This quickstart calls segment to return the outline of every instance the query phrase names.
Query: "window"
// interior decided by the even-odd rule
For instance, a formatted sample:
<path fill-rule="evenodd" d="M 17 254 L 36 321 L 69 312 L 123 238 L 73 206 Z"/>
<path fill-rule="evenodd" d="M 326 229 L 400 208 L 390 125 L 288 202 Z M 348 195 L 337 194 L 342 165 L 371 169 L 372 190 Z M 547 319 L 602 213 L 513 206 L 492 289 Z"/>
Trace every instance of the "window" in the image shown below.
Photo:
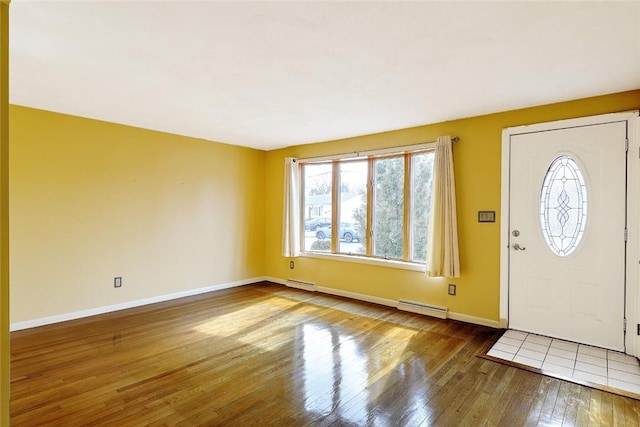
<path fill-rule="evenodd" d="M 544 178 L 540 196 L 540 226 L 548 247 L 558 256 L 562 257 L 570 255 L 578 246 L 585 231 L 587 212 L 587 194 L 585 181 L 580 168 L 574 159 L 568 156 L 564 155 L 555 159 L 551 164 Z"/>
<path fill-rule="evenodd" d="M 373 216 L 373 255 L 387 259 L 392 258 L 403 259 L 404 235 L 404 157 L 394 157 L 374 160 L 374 204 L 372 212 Z"/>
<path fill-rule="evenodd" d="M 371 155 L 365 158 L 350 158 L 326 160 L 319 162 L 301 160 L 303 183 L 303 247 L 305 251 L 352 255 L 425 264 L 427 257 L 428 230 L 431 201 L 434 151 L 426 148 L 416 151 Z"/>
<path fill-rule="evenodd" d="M 433 181 L 434 152 L 426 152 L 417 154 L 412 156 L 411 168 L 412 172 L 411 176 L 412 182 L 411 188 L 412 192 L 411 197 L 412 204 L 411 215 L 411 224 L 412 228 L 411 233 L 411 260 L 417 262 L 426 262 L 427 256 L 426 252 L 429 232 L 429 227 Z"/>
<path fill-rule="evenodd" d="M 300 234 L 304 237 L 304 244 L 300 246 L 307 251 L 313 250 L 318 251 L 329 252 L 331 249 L 330 241 L 326 239 L 331 237 L 332 211 L 332 167 L 331 163 L 323 163 L 319 164 L 307 164 L 303 166 L 304 210 L 303 233 Z"/>
<path fill-rule="evenodd" d="M 337 250 L 342 253 L 355 254 L 361 255 L 366 254 L 366 248 L 367 200 L 368 163 L 365 159 L 357 161 L 351 161 L 339 162 L 339 170 L 340 196 L 339 200 L 340 212 L 338 216 L 340 220 L 339 242 Z"/>

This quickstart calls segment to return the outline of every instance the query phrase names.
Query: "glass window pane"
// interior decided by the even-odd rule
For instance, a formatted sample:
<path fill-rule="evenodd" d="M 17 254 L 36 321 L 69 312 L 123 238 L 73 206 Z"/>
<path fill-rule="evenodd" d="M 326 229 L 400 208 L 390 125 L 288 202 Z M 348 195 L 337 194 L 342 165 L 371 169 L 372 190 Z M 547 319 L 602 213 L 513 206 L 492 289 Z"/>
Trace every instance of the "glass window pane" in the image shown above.
<path fill-rule="evenodd" d="M 412 191 L 411 196 L 411 261 L 426 262 L 428 236 L 429 232 L 430 211 L 431 205 L 434 152 L 426 152 L 412 155 L 411 182 Z"/>
<path fill-rule="evenodd" d="M 304 194 L 303 216 L 304 238 L 304 242 L 303 246 L 305 251 L 316 251 L 331 252 L 331 246 L 332 191 L 332 165 L 329 163 L 321 164 L 309 164 L 303 165 Z"/>
<path fill-rule="evenodd" d="M 360 254 L 366 254 L 366 230 L 367 208 L 367 183 L 368 165 L 366 160 L 361 161 L 355 161 L 341 162 L 339 167 L 340 179 L 340 228 L 338 234 L 339 240 L 338 251 L 343 253 Z"/>
<path fill-rule="evenodd" d="M 403 255 L 404 227 L 404 157 L 395 157 L 394 158 L 376 159 L 374 163 L 374 180 L 375 184 L 373 205 L 373 254 L 380 257 L 401 259 Z"/>
<path fill-rule="evenodd" d="M 585 231 L 587 212 L 587 193 L 585 181 L 581 170 L 575 160 L 568 156 L 564 155 L 555 159 L 550 166 L 544 179 L 540 196 L 540 223 L 543 235 L 548 246 L 555 254 L 561 257 L 568 256 L 577 248 Z"/>

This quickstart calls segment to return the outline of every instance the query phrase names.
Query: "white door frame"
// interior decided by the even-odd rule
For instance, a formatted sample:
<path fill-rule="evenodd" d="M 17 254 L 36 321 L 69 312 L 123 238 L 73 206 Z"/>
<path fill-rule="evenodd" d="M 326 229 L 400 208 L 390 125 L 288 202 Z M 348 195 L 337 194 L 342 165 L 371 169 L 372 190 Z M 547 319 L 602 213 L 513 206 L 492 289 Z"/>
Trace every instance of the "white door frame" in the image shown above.
<path fill-rule="evenodd" d="M 500 328 L 507 328 L 509 319 L 509 284 L 510 194 L 510 140 L 512 135 L 622 121 L 628 121 L 628 140 L 629 144 L 627 186 L 627 223 L 628 233 L 627 246 L 625 312 L 627 331 L 625 338 L 626 353 L 638 357 L 640 353 L 640 337 L 637 333 L 640 322 L 640 256 L 640 197 L 632 197 L 640 194 L 640 119 L 637 111 L 622 112 L 521 126 L 505 128 L 502 133 L 501 219 L 500 256 Z"/>

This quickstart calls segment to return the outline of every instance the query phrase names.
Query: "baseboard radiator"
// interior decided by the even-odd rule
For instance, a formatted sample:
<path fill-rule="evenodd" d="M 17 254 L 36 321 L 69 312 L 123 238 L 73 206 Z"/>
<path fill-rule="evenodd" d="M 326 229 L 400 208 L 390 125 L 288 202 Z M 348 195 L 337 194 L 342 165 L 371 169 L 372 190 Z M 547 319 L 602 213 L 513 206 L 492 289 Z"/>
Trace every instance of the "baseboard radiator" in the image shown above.
<path fill-rule="evenodd" d="M 448 309 L 445 307 L 430 305 L 420 303 L 404 300 L 399 300 L 397 306 L 398 309 L 415 313 L 420 314 L 427 315 L 443 319 L 447 319 L 447 315 Z"/>
<path fill-rule="evenodd" d="M 285 283 L 287 285 L 286 286 L 295 288 L 314 292 L 317 291 L 317 286 L 315 283 L 307 282 L 291 279 L 287 279 Z"/>

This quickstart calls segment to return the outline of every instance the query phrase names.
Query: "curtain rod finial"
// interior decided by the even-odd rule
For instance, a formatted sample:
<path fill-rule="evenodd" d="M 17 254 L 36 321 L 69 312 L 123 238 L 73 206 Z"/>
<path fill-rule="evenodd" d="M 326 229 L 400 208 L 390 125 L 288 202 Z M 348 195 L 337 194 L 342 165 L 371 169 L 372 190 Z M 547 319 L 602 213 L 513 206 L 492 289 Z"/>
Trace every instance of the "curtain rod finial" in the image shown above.
<path fill-rule="evenodd" d="M 459 142 L 460 140 L 461 139 L 457 136 L 456 136 L 452 138 L 452 142 Z"/>

